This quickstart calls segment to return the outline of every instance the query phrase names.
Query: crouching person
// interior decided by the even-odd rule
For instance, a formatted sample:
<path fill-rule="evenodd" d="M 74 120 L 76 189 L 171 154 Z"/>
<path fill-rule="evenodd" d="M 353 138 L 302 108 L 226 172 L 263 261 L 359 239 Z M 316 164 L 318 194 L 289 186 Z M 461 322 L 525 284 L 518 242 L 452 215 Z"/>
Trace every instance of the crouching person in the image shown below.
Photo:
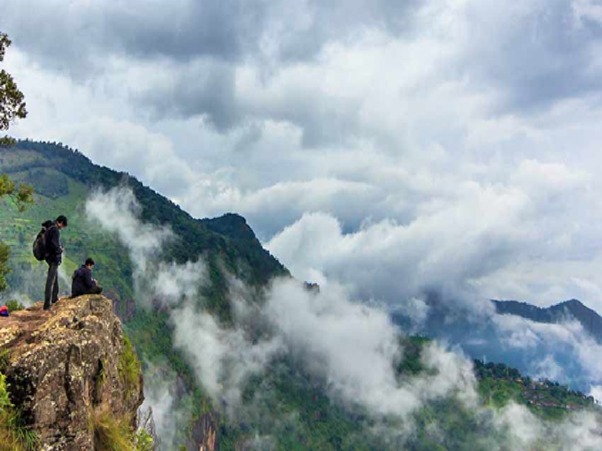
<path fill-rule="evenodd" d="M 74 272 L 72 283 L 72 297 L 75 297 L 88 294 L 102 294 L 102 287 L 99 286 L 97 281 L 92 277 L 92 273 L 95 263 L 91 258 L 88 258 L 82 266 Z"/>

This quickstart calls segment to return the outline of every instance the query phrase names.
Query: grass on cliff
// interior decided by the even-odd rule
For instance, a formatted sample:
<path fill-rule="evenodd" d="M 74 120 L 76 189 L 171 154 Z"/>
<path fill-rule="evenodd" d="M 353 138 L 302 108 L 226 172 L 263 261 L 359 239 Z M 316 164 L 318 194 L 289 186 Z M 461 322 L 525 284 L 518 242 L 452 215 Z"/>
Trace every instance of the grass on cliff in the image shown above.
<path fill-rule="evenodd" d="M 93 420 L 95 447 L 96 451 L 131 451 L 133 448 L 133 434 L 127 421 L 117 419 L 108 412 L 105 412 L 94 416 Z"/>
<path fill-rule="evenodd" d="M 32 451 L 38 448 L 39 439 L 36 433 L 26 426 L 22 424 L 21 417 L 18 410 L 11 403 L 8 393 L 4 375 L 0 372 L 0 451 Z"/>
<path fill-rule="evenodd" d="M 118 369 L 120 377 L 125 387 L 127 400 L 128 399 L 137 394 L 140 389 L 140 381 L 142 370 L 140 361 L 137 356 L 135 349 L 130 340 L 124 334 L 123 342 L 123 346 Z"/>
<path fill-rule="evenodd" d="M 154 449 L 153 440 L 144 430 L 134 432 L 131 427 L 131 421 L 127 418 L 118 419 L 109 412 L 105 412 L 94 415 L 92 426 L 94 430 L 95 451 L 150 451 Z M 0 446 L 0 451 L 3 451 Z"/>

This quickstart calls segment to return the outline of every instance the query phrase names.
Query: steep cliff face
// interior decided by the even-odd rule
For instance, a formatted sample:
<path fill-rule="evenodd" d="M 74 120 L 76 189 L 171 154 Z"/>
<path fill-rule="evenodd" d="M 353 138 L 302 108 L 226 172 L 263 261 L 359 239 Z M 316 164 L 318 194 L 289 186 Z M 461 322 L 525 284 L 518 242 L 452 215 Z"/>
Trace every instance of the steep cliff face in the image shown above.
<path fill-rule="evenodd" d="M 142 381 L 139 363 L 131 346 L 122 333 L 121 322 L 113 312 L 111 301 L 101 296 L 83 296 L 75 299 L 64 298 L 48 312 L 43 311 L 40 304 L 0 320 L 0 351 L 6 355 L 1 370 L 5 375 L 12 404 L 20 411 L 23 421 L 38 434 L 41 449 L 51 451 L 100 450 L 104 431 L 100 430 L 109 418 L 112 424 L 135 425 L 136 413 L 143 400 Z"/>
<path fill-rule="evenodd" d="M 208 413 L 201 416 L 194 424 L 192 432 L 192 436 L 193 444 L 189 445 L 189 449 L 199 449 L 199 451 L 216 451 L 219 449 L 218 428 L 216 422 L 216 420 L 212 414 Z"/>

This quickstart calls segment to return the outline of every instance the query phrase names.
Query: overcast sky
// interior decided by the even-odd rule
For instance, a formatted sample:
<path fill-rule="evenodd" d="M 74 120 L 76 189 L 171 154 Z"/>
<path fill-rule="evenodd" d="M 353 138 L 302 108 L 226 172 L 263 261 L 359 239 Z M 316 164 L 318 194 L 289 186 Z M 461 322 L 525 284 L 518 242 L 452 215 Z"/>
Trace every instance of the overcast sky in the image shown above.
<path fill-rule="evenodd" d="M 301 278 L 324 283 L 334 279 L 351 286 L 359 296 L 396 303 L 434 290 L 475 303 L 488 298 L 514 298 L 545 305 L 576 296 L 602 312 L 602 3 L 598 0 L 431 0 L 425 1 L 207 0 L 6 0 L 1 7 L 0 30 L 8 32 L 14 43 L 4 63 L 26 95 L 30 116 L 10 129 L 18 137 L 62 142 L 83 152 L 98 163 L 129 172 L 178 203 L 195 217 L 216 216 L 232 210 L 245 216 L 264 244 Z"/>

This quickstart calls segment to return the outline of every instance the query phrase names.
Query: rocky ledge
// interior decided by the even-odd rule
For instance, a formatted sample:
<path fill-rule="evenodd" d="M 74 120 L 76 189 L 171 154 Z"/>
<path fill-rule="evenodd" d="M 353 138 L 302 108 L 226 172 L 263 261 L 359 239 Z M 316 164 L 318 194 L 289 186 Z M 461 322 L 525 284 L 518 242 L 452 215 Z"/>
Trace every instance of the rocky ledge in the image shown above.
<path fill-rule="evenodd" d="M 43 311 L 39 303 L 28 309 L 13 313 L 9 318 L 0 318 L 0 371 L 5 375 L 11 402 L 19 411 L 24 422 L 38 434 L 40 448 L 48 451 L 95 450 L 100 436 L 98 425 L 108 418 L 115 424 L 135 425 L 137 411 L 143 400 L 141 368 L 130 343 L 124 337 L 120 321 L 112 310 L 112 302 L 102 296 L 92 295 L 73 299 L 63 298 L 48 312 Z"/>

